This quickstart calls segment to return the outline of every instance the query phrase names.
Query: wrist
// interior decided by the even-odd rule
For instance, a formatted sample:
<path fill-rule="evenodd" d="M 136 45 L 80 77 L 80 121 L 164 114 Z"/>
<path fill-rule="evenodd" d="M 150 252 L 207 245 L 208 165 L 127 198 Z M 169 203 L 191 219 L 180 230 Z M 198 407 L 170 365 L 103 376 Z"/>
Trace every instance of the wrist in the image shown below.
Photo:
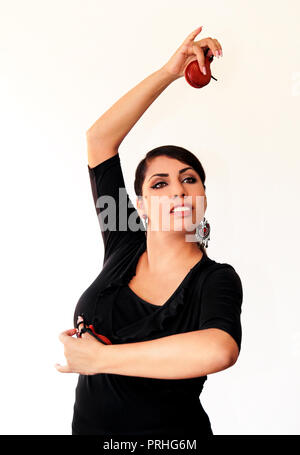
<path fill-rule="evenodd" d="M 157 71 L 159 71 L 163 78 L 165 78 L 167 82 L 171 83 L 172 82 L 180 78 L 182 76 L 176 75 L 175 75 L 169 72 L 165 66 L 163 66 Z"/>
<path fill-rule="evenodd" d="M 95 361 L 98 374 L 108 373 L 109 366 L 111 359 L 110 359 L 112 354 L 110 349 L 111 345 L 107 345 L 100 342 L 99 341 L 98 351 L 97 349 L 96 357 L 96 361 Z"/>

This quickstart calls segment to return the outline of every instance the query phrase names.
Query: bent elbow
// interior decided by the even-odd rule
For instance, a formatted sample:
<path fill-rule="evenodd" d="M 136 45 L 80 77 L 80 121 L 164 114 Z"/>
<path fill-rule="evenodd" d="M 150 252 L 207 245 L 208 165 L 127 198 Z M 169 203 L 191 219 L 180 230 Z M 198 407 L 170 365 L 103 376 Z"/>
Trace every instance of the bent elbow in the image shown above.
<path fill-rule="evenodd" d="M 218 362 L 220 369 L 220 371 L 231 367 L 235 364 L 237 360 L 239 355 L 239 351 L 238 348 L 236 349 L 221 349 L 218 353 Z"/>
<path fill-rule="evenodd" d="M 223 353 L 222 357 L 223 359 L 224 369 L 228 368 L 234 365 L 236 362 L 238 358 L 239 354 L 239 350 L 238 349 L 234 349 L 232 350 L 227 350 Z"/>

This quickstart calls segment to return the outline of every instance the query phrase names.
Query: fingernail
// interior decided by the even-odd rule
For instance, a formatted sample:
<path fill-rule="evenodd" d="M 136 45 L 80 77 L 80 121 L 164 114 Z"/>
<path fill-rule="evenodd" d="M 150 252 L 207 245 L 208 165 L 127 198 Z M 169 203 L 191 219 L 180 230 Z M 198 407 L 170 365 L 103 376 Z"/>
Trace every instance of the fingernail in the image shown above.
<path fill-rule="evenodd" d="M 206 76 L 207 72 L 206 74 L 206 68 L 204 65 L 202 68 L 203 75 L 204 73 Z"/>

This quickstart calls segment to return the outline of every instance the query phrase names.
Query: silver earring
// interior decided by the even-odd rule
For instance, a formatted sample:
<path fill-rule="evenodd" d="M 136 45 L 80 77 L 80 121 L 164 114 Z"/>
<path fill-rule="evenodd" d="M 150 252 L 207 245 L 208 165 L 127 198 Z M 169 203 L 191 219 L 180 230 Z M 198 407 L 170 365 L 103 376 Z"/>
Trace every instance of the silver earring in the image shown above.
<path fill-rule="evenodd" d="M 200 223 L 196 228 L 195 236 L 196 236 L 198 242 L 205 247 L 208 247 L 208 242 L 210 239 L 210 225 L 207 221 L 205 217 L 204 217 L 202 221 Z"/>
<path fill-rule="evenodd" d="M 146 232 L 145 232 L 147 235 L 148 221 L 148 217 L 145 213 L 143 216 L 143 218 L 145 222 L 145 226 Z"/>

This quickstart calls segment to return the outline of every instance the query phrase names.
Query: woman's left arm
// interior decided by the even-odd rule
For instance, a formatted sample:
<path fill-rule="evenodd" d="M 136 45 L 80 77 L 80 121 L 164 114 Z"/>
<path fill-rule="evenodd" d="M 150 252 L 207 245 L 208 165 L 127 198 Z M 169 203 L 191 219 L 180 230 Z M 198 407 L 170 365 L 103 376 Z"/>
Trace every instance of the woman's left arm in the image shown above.
<path fill-rule="evenodd" d="M 167 379 L 182 379 L 202 376 L 226 369 L 235 363 L 238 356 L 238 349 L 236 343 L 228 333 L 219 329 L 205 329 L 173 335 L 147 341 L 117 345 L 106 346 L 99 364 L 100 372 L 136 376 Z"/>
<path fill-rule="evenodd" d="M 165 379 L 183 379 L 208 375 L 228 368 L 236 362 L 239 354 L 239 350 L 236 342 L 227 332 L 216 328 L 199 330 L 167 336 L 153 340 L 123 344 L 107 345 L 102 344 L 87 332 L 83 334 L 81 338 L 76 339 L 71 336 L 76 333 L 76 329 L 67 330 L 59 336 L 64 345 L 67 362 L 67 366 L 55 365 L 59 372 L 78 373 L 86 375 L 103 373 Z"/>

